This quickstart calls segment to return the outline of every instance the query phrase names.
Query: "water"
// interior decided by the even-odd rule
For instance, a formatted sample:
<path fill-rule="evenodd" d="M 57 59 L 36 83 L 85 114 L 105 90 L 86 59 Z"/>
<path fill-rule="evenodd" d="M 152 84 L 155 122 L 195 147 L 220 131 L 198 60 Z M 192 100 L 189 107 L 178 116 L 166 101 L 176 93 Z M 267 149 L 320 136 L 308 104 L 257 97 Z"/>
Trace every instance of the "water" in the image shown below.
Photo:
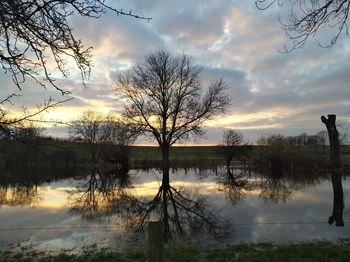
<path fill-rule="evenodd" d="M 296 176 L 268 176 L 245 174 L 238 171 L 230 175 L 223 169 L 216 174 L 210 171 L 178 170 L 170 173 L 170 182 L 172 193 L 168 193 L 169 219 L 173 217 L 174 211 L 170 197 L 173 193 L 179 215 L 179 222 L 184 232 L 196 230 L 197 234 L 191 234 L 186 237 L 189 241 L 209 242 L 214 241 L 222 243 L 255 242 L 269 241 L 279 243 L 291 241 L 320 240 L 332 240 L 350 237 L 349 223 L 350 219 L 349 205 L 347 199 L 350 193 L 350 181 L 343 176 L 342 182 L 345 204 L 343 215 L 345 227 L 330 226 L 327 222 L 333 211 L 333 190 L 330 174 L 318 175 L 305 174 Z M 142 171 L 131 170 L 127 175 L 94 173 L 82 177 L 61 179 L 49 182 L 2 183 L 0 187 L 0 248 L 5 249 L 17 244 L 34 246 L 39 249 L 52 250 L 80 248 L 96 244 L 100 247 L 109 247 L 115 249 L 124 249 L 136 246 L 141 247 L 146 244 L 142 236 L 136 241 L 133 232 L 137 229 L 144 215 L 151 206 L 151 202 L 158 193 L 162 177 L 158 170 Z M 145 221 L 158 219 L 165 214 L 161 212 L 162 202 L 158 206 Z M 215 223 L 213 227 L 219 234 L 215 238 L 205 232 L 211 226 L 202 219 Z M 176 241 L 178 228 L 174 225 L 171 229 Z M 181 195 L 177 196 L 178 191 Z"/>

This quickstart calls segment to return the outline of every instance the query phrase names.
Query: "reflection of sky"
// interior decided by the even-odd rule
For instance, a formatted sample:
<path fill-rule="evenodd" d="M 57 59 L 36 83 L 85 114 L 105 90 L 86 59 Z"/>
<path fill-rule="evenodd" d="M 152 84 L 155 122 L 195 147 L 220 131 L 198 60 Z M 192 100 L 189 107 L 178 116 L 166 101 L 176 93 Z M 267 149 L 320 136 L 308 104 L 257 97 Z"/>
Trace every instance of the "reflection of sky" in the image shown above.
<path fill-rule="evenodd" d="M 171 185 L 176 188 L 181 188 L 188 191 L 195 191 L 206 196 L 211 207 L 218 211 L 221 217 L 233 224 L 232 228 L 233 234 L 224 242 L 255 241 L 271 241 L 282 242 L 290 240 L 330 239 L 349 237 L 350 231 L 347 224 L 342 228 L 321 224 L 259 225 L 236 225 L 248 223 L 284 222 L 298 222 L 327 221 L 332 212 L 333 204 L 333 192 L 330 180 L 324 180 L 320 183 L 303 188 L 299 191 L 293 191 L 289 199 L 285 202 L 271 203 L 260 197 L 260 189 L 245 190 L 242 199 L 237 205 L 233 206 L 223 191 L 218 191 L 217 177 L 208 173 L 190 172 L 186 174 L 183 170 L 179 170 L 175 173 L 171 173 Z M 82 246 L 95 241 L 103 245 L 118 247 L 122 244 L 119 238 L 123 235 L 123 229 L 118 226 L 106 229 L 73 229 L 69 227 L 87 226 L 116 225 L 116 216 L 99 222 L 83 220 L 69 213 L 69 205 L 68 192 L 75 188 L 77 184 L 84 184 L 85 180 L 80 181 L 69 179 L 38 186 L 39 200 L 35 205 L 9 206 L 4 205 L 0 207 L 0 222 L 1 228 L 11 228 L 62 227 L 67 229 L 50 230 L 2 231 L 0 237 L 0 247 L 5 248 L 8 244 L 23 240 L 30 240 L 43 248 L 67 248 L 73 246 Z M 158 191 L 161 179 L 159 172 L 149 172 L 141 171 L 133 174 L 135 182 L 131 191 L 135 196 L 150 198 Z M 350 192 L 350 183 L 344 179 L 343 183 L 345 202 L 344 221 L 350 221 L 349 206 L 346 200 Z"/>

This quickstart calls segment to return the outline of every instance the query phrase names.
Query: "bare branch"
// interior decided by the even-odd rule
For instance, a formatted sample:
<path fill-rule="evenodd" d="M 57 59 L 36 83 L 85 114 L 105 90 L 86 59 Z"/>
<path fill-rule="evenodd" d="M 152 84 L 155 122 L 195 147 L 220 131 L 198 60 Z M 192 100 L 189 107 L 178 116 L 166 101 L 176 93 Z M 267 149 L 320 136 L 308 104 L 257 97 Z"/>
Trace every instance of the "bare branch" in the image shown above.
<path fill-rule="evenodd" d="M 169 146 L 183 139 L 188 139 L 190 135 L 195 136 L 200 136 L 204 134 L 200 126 L 207 120 L 214 116 L 225 112 L 225 108 L 231 102 L 225 93 L 226 87 L 222 79 L 212 82 L 205 93 L 205 87 L 199 78 L 200 68 L 192 62 L 192 59 L 187 56 L 174 57 L 168 52 L 164 50 L 158 50 L 145 57 L 145 63 L 137 66 L 130 72 L 124 75 L 118 75 L 116 81 L 115 91 L 125 99 L 127 100 L 124 111 L 124 116 L 131 122 L 142 127 L 143 133 L 151 133 L 160 146 L 165 145 Z"/>
<path fill-rule="evenodd" d="M 292 46 L 285 46 L 285 51 L 288 52 L 298 48 L 302 48 L 310 38 L 314 37 L 320 30 L 329 30 L 333 35 L 327 44 L 318 44 L 322 47 L 332 47 L 338 40 L 342 33 L 348 34 L 348 28 L 347 21 L 349 16 L 350 4 L 350 0 L 277 0 L 256 0 L 256 5 L 258 9 L 265 10 L 269 8 L 277 2 L 281 5 L 286 2 L 290 4 L 291 8 L 290 14 L 286 20 L 280 19 L 280 22 L 288 37 L 292 44 Z"/>
<path fill-rule="evenodd" d="M 91 69 L 91 47 L 84 47 L 81 40 L 75 38 L 69 20 L 71 16 L 77 14 L 84 17 L 98 18 L 109 9 L 118 15 L 123 15 L 132 17 L 138 19 L 143 19 L 149 21 L 151 18 L 135 15 L 132 11 L 126 12 L 122 9 L 118 10 L 106 4 L 104 0 L 54 0 L 46 1 L 38 0 L 24 1 L 2 0 L 0 7 L 0 62 L 3 69 L 12 76 L 13 81 L 20 90 L 22 85 L 29 77 L 43 87 L 52 86 L 63 94 L 70 93 L 56 85 L 51 69 L 48 63 L 54 61 L 58 69 L 62 74 L 63 77 L 68 77 L 69 73 L 67 67 L 67 63 L 69 59 L 73 60 L 80 71 L 83 84 L 89 76 Z"/>
<path fill-rule="evenodd" d="M 118 146 L 120 148 L 124 148 L 134 142 L 137 136 L 137 130 L 130 125 L 122 122 L 116 118 L 113 114 L 104 115 L 100 113 L 92 111 L 86 111 L 80 115 L 77 119 L 72 121 L 69 125 L 69 133 L 71 138 L 82 141 L 88 146 L 91 158 L 94 163 L 97 163 L 105 152 L 108 145 Z"/>

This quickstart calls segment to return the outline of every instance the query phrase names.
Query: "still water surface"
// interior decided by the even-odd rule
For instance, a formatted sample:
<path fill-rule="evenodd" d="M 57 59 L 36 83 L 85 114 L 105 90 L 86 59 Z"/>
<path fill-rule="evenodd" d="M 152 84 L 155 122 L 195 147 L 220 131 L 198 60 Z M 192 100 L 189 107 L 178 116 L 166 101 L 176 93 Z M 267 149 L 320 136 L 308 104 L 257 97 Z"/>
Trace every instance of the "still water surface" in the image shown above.
<path fill-rule="evenodd" d="M 2 184 L 0 188 L 0 249 L 10 248 L 11 244 L 21 243 L 21 245 L 30 244 L 38 248 L 52 250 L 77 248 L 92 244 L 119 249 L 135 246 L 142 246 L 145 242 L 130 240 L 132 230 L 128 229 L 133 220 L 129 213 L 136 203 L 126 204 L 126 200 L 134 199 L 141 200 L 151 200 L 158 192 L 161 182 L 161 174 L 158 170 L 142 171 L 131 170 L 126 177 L 114 183 L 106 181 L 96 174 L 78 178 L 71 178 L 42 183 Z M 331 226 L 326 222 L 333 211 L 333 189 L 330 174 L 304 176 L 298 178 L 274 177 L 236 173 L 230 179 L 223 169 L 216 174 L 212 171 L 178 170 L 171 172 L 171 187 L 184 191 L 188 197 L 195 196 L 205 200 L 205 207 L 217 216 L 224 225 L 225 232 L 213 241 L 228 243 L 235 243 L 243 241 L 270 241 L 279 243 L 319 239 L 331 240 L 345 238 L 350 238 L 350 209 L 347 200 L 350 193 L 350 181 L 343 176 L 342 181 L 345 203 L 343 215 L 344 227 Z M 206 235 L 198 235 L 197 241 L 202 242 L 212 238 Z M 196 238 L 192 235 L 192 240 Z"/>

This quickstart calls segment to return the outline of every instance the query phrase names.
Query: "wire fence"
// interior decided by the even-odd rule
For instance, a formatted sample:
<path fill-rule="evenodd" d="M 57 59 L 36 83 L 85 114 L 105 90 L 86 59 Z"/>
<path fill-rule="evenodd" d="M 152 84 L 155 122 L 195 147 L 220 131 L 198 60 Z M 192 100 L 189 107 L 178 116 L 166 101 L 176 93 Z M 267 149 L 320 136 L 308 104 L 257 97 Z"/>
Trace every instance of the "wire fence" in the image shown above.
<path fill-rule="evenodd" d="M 84 229 L 99 229 L 103 230 L 108 229 L 118 228 L 121 226 L 115 225 L 110 225 L 106 226 L 66 226 L 44 227 L 16 227 L 0 228 L 0 231 L 20 231 L 41 230 L 63 230 Z M 291 221 L 287 222 L 262 222 L 240 223 L 236 223 L 230 224 L 234 227 L 241 227 L 258 226 L 279 225 L 301 225 L 324 224 L 328 224 L 328 222 L 326 221 Z M 346 224 L 350 223 L 350 222 L 344 222 L 344 224 Z"/>

